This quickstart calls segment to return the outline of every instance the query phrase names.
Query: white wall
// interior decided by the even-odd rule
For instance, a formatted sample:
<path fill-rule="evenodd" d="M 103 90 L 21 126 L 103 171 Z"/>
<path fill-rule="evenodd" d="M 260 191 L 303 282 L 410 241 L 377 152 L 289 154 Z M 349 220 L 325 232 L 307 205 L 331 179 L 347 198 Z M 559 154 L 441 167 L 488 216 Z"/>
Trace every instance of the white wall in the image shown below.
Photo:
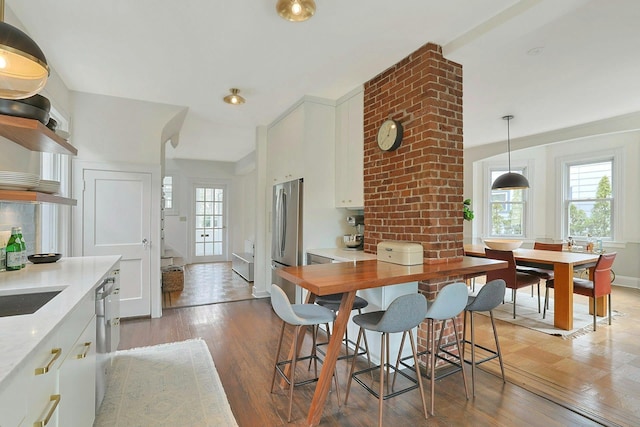
<path fill-rule="evenodd" d="M 73 92 L 73 126 L 72 143 L 78 150 L 77 158 L 85 161 L 106 162 L 120 162 L 161 165 L 161 143 L 162 131 L 166 123 L 182 111 L 181 107 L 78 92 Z"/>

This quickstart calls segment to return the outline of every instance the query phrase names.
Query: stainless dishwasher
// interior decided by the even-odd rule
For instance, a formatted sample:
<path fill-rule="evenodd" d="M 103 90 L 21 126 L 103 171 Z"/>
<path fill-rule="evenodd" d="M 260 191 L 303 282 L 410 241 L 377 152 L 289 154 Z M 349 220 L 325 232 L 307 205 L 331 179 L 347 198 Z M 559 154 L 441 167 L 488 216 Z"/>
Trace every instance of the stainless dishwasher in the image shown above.
<path fill-rule="evenodd" d="M 95 307 L 96 313 L 96 355 L 97 359 L 96 380 L 96 411 L 100 406 L 105 394 L 107 371 L 111 364 L 113 354 L 117 349 L 120 337 L 120 291 L 119 270 L 113 270 L 101 283 L 96 289 Z"/>

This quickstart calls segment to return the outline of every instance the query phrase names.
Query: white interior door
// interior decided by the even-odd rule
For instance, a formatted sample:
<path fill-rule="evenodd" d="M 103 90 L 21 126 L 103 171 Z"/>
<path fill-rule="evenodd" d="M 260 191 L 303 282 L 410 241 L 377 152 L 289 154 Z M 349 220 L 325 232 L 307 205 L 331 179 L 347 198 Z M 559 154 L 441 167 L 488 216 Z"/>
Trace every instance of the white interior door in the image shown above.
<path fill-rule="evenodd" d="M 150 296 L 150 253 L 149 246 L 151 227 L 151 173 L 84 169 L 83 173 L 85 189 L 83 201 L 83 255 L 88 256 L 111 255 L 121 255 L 120 269 L 121 285 L 121 317 L 127 317 L 149 315 L 151 307 Z"/>
<path fill-rule="evenodd" d="M 227 260 L 227 211 L 227 190 L 225 184 L 194 184 L 193 189 L 194 201 L 192 222 L 193 226 L 193 262 L 197 263 L 223 261 Z"/>

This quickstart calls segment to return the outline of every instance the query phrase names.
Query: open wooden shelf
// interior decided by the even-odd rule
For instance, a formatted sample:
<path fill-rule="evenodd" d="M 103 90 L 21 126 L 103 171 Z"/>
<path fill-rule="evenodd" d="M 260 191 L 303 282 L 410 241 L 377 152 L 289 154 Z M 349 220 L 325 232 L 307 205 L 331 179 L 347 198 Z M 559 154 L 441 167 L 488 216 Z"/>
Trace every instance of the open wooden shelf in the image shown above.
<path fill-rule="evenodd" d="M 77 155 L 77 149 L 64 139 L 52 131 L 37 120 L 10 116 L 0 114 L 0 135 L 32 151 Z"/>
<path fill-rule="evenodd" d="M 30 203 L 53 203 L 72 206 L 77 206 L 77 200 L 68 198 L 50 194 L 31 191 L 9 190 L 0 190 L 0 201 Z"/>

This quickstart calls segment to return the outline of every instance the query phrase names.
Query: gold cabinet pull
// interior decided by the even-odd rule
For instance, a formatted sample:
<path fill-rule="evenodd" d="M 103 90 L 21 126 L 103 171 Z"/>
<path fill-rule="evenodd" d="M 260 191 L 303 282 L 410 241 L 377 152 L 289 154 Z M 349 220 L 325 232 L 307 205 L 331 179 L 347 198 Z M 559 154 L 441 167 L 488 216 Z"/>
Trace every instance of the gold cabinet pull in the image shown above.
<path fill-rule="evenodd" d="M 54 402 L 44 419 L 37 421 L 32 425 L 35 427 L 43 427 L 47 425 L 48 424 L 60 401 L 61 396 L 59 394 L 55 394 L 50 396 L 50 402 Z"/>
<path fill-rule="evenodd" d="M 61 354 L 61 348 L 55 348 L 50 351 L 53 356 L 49 362 L 45 367 L 36 368 L 35 371 L 35 375 L 39 375 L 47 373 L 50 369 L 51 367 Z"/>
<path fill-rule="evenodd" d="M 81 359 L 86 358 L 86 357 L 89 352 L 92 342 L 85 342 L 83 346 L 84 350 L 82 353 L 76 355 L 76 359 Z"/>

